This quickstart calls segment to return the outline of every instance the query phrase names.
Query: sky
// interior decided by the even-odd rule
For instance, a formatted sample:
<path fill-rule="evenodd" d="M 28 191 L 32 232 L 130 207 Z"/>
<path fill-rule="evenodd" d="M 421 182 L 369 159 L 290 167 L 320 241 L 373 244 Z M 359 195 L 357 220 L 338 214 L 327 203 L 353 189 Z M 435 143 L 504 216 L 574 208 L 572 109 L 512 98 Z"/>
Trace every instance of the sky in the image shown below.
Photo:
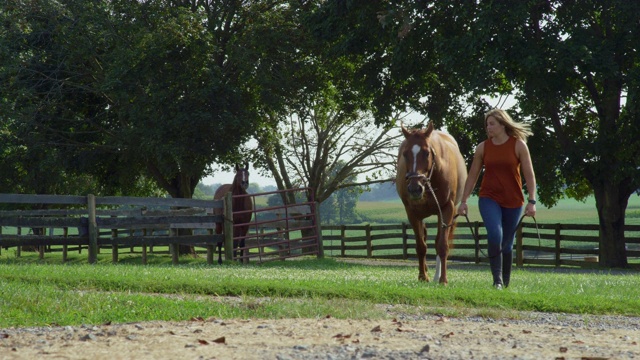
<path fill-rule="evenodd" d="M 209 185 L 218 183 L 223 184 L 232 183 L 235 173 L 232 171 L 224 171 L 220 169 L 217 169 L 215 175 L 207 177 L 202 180 L 202 184 Z M 271 177 L 267 177 L 260 175 L 258 171 L 250 166 L 250 183 L 257 183 L 261 186 L 275 185 L 275 180 Z M 486 98 L 493 105 L 507 110 L 513 105 L 514 101 L 511 97 L 504 98 Z M 415 122 L 420 120 L 420 115 L 415 115 L 410 117 L 411 121 Z"/>
<path fill-rule="evenodd" d="M 218 169 L 214 175 L 215 176 L 209 176 L 202 179 L 202 183 L 206 185 L 210 185 L 218 183 L 223 184 L 232 183 L 235 174 L 232 169 L 232 171 L 225 171 Z M 261 176 L 257 170 L 252 168 L 250 164 L 249 169 L 250 176 L 249 183 L 258 183 L 262 187 L 266 186 L 271 185 L 275 186 L 275 180 L 271 177 Z"/>

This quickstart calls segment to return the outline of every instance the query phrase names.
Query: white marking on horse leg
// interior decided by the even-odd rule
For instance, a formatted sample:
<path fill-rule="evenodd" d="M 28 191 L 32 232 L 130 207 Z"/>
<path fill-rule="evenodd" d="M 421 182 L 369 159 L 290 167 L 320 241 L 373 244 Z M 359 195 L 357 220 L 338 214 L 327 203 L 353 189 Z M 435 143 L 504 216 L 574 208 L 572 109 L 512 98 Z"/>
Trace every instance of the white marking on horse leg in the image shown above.
<path fill-rule="evenodd" d="M 435 282 L 439 282 L 441 273 L 441 260 L 439 255 L 437 255 L 436 260 L 436 269 L 433 281 Z"/>
<path fill-rule="evenodd" d="M 414 157 L 413 162 L 413 172 L 417 172 L 417 155 L 420 151 L 421 149 L 419 145 L 414 145 L 412 148 L 412 152 Z"/>

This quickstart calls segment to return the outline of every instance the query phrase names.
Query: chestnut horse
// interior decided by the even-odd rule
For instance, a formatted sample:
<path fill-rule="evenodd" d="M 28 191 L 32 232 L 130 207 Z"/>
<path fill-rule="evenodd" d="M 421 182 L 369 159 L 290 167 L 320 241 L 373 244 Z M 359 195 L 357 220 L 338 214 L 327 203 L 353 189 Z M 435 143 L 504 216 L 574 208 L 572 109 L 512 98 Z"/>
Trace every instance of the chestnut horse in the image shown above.
<path fill-rule="evenodd" d="M 460 152 L 456 141 L 448 134 L 435 130 L 431 121 L 426 129 L 409 130 L 401 125 L 405 140 L 400 144 L 397 165 L 396 189 L 404 205 L 409 221 L 414 231 L 416 243 L 416 250 L 419 262 L 419 280 L 428 282 L 426 259 L 427 246 L 426 241 L 427 230 L 422 220 L 432 215 L 438 215 L 438 228 L 435 245 L 437 255 L 434 281 L 443 284 L 447 284 L 447 258 L 455 229 L 454 216 L 456 212 L 456 207 L 459 203 L 463 194 L 467 173 L 465 162 Z"/>
<path fill-rule="evenodd" d="M 245 245 L 245 237 L 248 231 L 252 216 L 253 204 L 251 197 L 247 196 L 237 196 L 240 195 L 247 195 L 247 189 L 249 185 L 249 180 L 248 163 L 245 163 L 244 168 L 236 164 L 235 169 L 236 173 L 232 184 L 225 184 L 220 186 L 216 191 L 214 195 L 214 200 L 222 200 L 227 193 L 231 192 L 233 196 L 232 200 L 233 218 L 234 258 L 236 255 L 235 249 L 238 247 L 243 248 Z M 222 242 L 218 242 L 218 250 L 219 254 L 218 263 L 222 264 L 221 248 L 222 250 Z M 216 234 L 220 234 L 224 231 L 221 223 L 216 223 Z M 218 215 L 222 214 L 222 209 L 215 209 L 214 214 Z"/>

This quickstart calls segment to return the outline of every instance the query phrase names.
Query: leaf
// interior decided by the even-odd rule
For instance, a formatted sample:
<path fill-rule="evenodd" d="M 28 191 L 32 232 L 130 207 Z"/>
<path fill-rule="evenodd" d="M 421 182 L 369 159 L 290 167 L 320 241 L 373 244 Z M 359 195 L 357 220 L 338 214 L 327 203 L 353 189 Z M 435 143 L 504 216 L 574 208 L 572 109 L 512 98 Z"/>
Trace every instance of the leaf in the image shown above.
<path fill-rule="evenodd" d="M 438 323 L 442 323 L 450 321 L 445 317 L 443 316 L 440 317 L 434 322 Z"/>
<path fill-rule="evenodd" d="M 220 337 L 212 341 L 215 343 L 219 343 L 224 344 L 226 343 L 226 339 L 223 335 L 223 337 Z"/>
<path fill-rule="evenodd" d="M 381 332 L 382 330 L 380 325 L 379 325 L 375 327 L 370 331 L 373 332 Z"/>

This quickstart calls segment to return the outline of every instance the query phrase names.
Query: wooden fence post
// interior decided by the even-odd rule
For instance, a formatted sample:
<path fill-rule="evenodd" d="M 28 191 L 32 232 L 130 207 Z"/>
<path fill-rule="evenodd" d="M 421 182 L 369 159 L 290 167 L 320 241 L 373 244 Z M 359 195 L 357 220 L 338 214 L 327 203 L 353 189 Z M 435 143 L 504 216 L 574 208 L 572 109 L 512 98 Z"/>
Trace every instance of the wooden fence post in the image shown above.
<path fill-rule="evenodd" d="M 67 261 L 68 257 L 68 247 L 67 245 L 63 245 L 62 254 L 62 261 L 65 262 Z M 63 230 L 63 236 L 65 239 L 68 238 L 68 227 L 64 227 Z"/>
<path fill-rule="evenodd" d="M 479 230 L 479 222 L 475 221 L 473 224 L 475 234 L 474 239 L 474 244 L 475 250 L 474 248 L 475 258 L 475 263 L 479 265 L 481 261 L 480 256 L 481 252 L 481 248 Z"/>
<path fill-rule="evenodd" d="M 403 259 L 406 260 L 408 259 L 408 246 L 407 244 L 408 240 L 408 236 L 407 231 L 408 227 L 407 223 L 403 222 L 402 225 L 402 233 L 403 247 L 402 245 L 403 251 Z"/>
<path fill-rule="evenodd" d="M 225 260 L 233 260 L 233 255 L 234 251 L 233 244 L 234 231 L 232 200 L 232 194 L 233 193 L 229 192 L 225 194 L 224 201 L 223 209 L 224 217 L 224 240 Z"/>
<path fill-rule="evenodd" d="M 313 208 L 315 215 L 315 229 L 317 236 L 317 243 L 318 241 L 317 247 L 318 251 L 317 256 L 318 259 L 323 259 L 324 257 L 324 249 L 322 233 L 320 212 L 317 210 L 320 208 L 320 204 L 317 202 L 312 203 L 314 204 Z"/>
<path fill-rule="evenodd" d="M 557 223 L 555 227 L 555 263 L 556 267 L 560 267 L 561 265 L 561 224 Z"/>
<path fill-rule="evenodd" d="M 343 223 L 343 225 L 341 225 L 341 257 L 345 257 L 346 249 L 345 243 L 346 231 L 346 227 Z"/>
<path fill-rule="evenodd" d="M 215 246 L 213 245 L 208 244 L 206 247 L 207 255 L 207 263 L 208 265 L 212 265 L 214 262 L 214 258 Z M 214 234 L 214 230 L 212 229 L 207 229 L 207 231 L 208 235 L 212 235 Z"/>
<path fill-rule="evenodd" d="M 19 244 L 16 248 L 16 256 L 19 257 L 21 256 L 21 248 L 22 248 Z M 17 230 L 17 235 L 21 235 L 22 233 L 22 227 L 18 227 Z"/>
<path fill-rule="evenodd" d="M 172 264 L 174 265 L 178 265 L 179 263 L 179 257 L 180 247 L 178 243 L 172 243 L 169 245 L 172 258 Z M 169 233 L 172 237 L 178 236 L 179 232 L 178 230 L 174 228 L 170 228 Z"/>
<path fill-rule="evenodd" d="M 369 224 L 367 224 L 365 229 L 367 253 L 367 257 L 370 258 L 372 257 L 372 248 L 371 229 L 371 225 Z"/>
<path fill-rule="evenodd" d="M 142 246 L 142 264 L 145 265 L 147 264 L 147 246 L 148 245 L 144 244 Z M 147 230 L 146 228 L 142 230 L 143 236 L 146 237 L 147 235 Z"/>
<path fill-rule="evenodd" d="M 112 263 L 116 264 L 118 261 L 119 252 L 119 248 L 117 244 L 114 243 L 117 241 L 118 233 L 118 229 L 111 229 L 112 252 Z M 117 216 L 112 214 L 112 218 L 116 218 Z"/>
<path fill-rule="evenodd" d="M 87 195 L 88 217 L 88 234 L 89 238 L 88 251 L 88 262 L 91 264 L 95 264 L 97 261 L 98 247 L 98 231 L 96 219 L 96 200 L 93 194 Z"/>

